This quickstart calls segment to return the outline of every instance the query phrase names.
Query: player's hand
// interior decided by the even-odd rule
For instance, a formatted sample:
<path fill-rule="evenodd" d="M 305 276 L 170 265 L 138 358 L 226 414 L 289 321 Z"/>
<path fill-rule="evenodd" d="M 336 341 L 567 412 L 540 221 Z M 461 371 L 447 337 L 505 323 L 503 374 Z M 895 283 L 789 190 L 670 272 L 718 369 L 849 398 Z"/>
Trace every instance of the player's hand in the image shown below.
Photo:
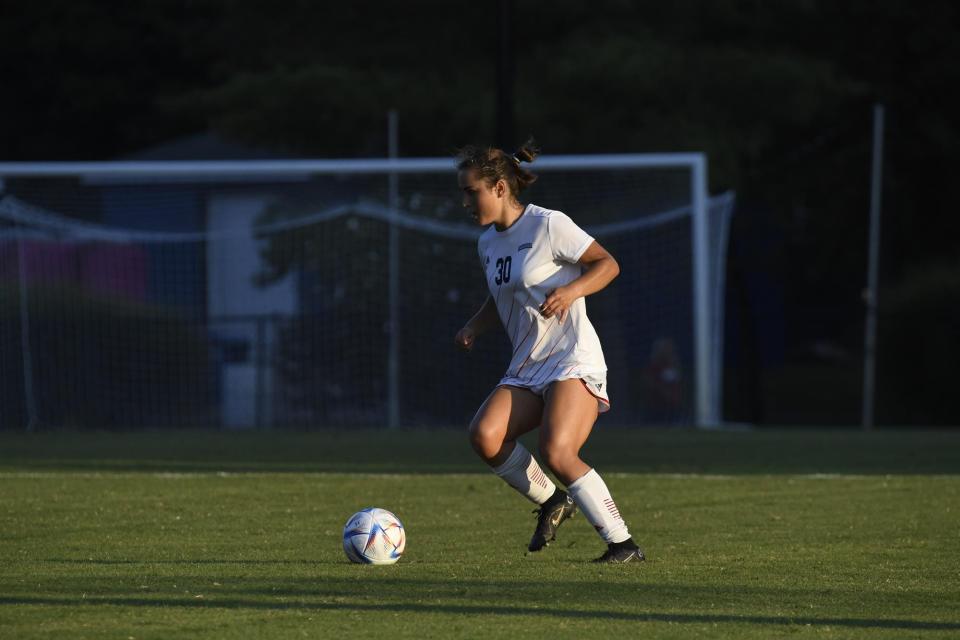
<path fill-rule="evenodd" d="M 575 298 L 571 291 L 565 287 L 559 287 L 548 292 L 545 300 L 540 306 L 540 312 L 544 317 L 549 318 L 553 316 L 557 316 L 560 323 L 564 321 L 567 313 Z"/>
<path fill-rule="evenodd" d="M 460 348 L 466 351 L 470 351 L 472 349 L 476 336 L 473 330 L 469 326 L 465 326 L 455 335 L 455 344 Z"/>

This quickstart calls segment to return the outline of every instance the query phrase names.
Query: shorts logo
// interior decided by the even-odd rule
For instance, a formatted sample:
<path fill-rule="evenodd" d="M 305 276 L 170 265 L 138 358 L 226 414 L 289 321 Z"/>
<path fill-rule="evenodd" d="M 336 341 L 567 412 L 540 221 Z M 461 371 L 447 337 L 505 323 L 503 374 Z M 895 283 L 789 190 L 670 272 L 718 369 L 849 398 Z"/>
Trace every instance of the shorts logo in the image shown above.
<path fill-rule="evenodd" d="M 529 243 L 524 243 L 520 245 L 518 249 L 518 253 L 521 251 L 528 249 L 532 249 L 532 243 L 527 242 Z"/>
<path fill-rule="evenodd" d="M 603 383 L 597 383 L 596 386 L 598 390 L 602 390 Z"/>

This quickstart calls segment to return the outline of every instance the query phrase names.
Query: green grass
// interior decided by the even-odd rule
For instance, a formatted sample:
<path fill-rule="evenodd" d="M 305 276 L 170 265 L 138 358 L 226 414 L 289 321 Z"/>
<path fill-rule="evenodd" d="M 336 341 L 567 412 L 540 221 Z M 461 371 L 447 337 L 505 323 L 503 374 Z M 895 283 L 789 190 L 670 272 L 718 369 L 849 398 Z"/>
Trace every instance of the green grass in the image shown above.
<path fill-rule="evenodd" d="M 0 435 L 0 638 L 205 638 L 374 636 L 458 638 L 581 637 L 609 633 L 624 637 L 772 638 L 951 638 L 960 636 L 960 432 L 773 431 L 732 433 L 597 429 L 584 456 L 601 471 L 650 560 L 641 566 L 595 566 L 587 561 L 602 552 L 602 543 L 581 515 L 563 526 L 557 543 L 538 555 L 524 553 L 534 522 L 531 507 L 476 461 L 459 431 L 214 433 L 202 432 Z M 341 526 L 352 512 L 373 504 L 398 513 L 407 528 L 408 550 L 399 564 L 387 568 L 347 564 L 340 545 Z"/>

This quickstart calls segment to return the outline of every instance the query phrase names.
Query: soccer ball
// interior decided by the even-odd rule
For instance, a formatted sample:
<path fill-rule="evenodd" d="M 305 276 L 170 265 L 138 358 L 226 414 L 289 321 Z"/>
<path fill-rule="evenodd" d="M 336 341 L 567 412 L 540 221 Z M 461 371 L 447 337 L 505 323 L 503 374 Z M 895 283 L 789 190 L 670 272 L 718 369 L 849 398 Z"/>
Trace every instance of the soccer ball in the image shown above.
<path fill-rule="evenodd" d="M 343 532 L 343 547 L 347 557 L 351 562 L 369 564 L 392 564 L 397 562 L 405 549 L 405 532 L 402 523 L 392 512 L 379 508 L 367 508 L 352 515 L 345 525 Z"/>

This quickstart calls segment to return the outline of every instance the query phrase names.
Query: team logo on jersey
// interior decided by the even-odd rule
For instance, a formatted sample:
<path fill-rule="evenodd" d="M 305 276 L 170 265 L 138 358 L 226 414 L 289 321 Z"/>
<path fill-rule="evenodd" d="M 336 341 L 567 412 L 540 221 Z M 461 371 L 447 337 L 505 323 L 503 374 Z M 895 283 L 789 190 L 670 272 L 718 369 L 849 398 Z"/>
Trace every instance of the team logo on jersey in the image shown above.
<path fill-rule="evenodd" d="M 532 249 L 532 243 L 528 242 L 529 243 L 524 243 L 519 246 L 518 251 L 522 251 L 528 249 Z"/>

